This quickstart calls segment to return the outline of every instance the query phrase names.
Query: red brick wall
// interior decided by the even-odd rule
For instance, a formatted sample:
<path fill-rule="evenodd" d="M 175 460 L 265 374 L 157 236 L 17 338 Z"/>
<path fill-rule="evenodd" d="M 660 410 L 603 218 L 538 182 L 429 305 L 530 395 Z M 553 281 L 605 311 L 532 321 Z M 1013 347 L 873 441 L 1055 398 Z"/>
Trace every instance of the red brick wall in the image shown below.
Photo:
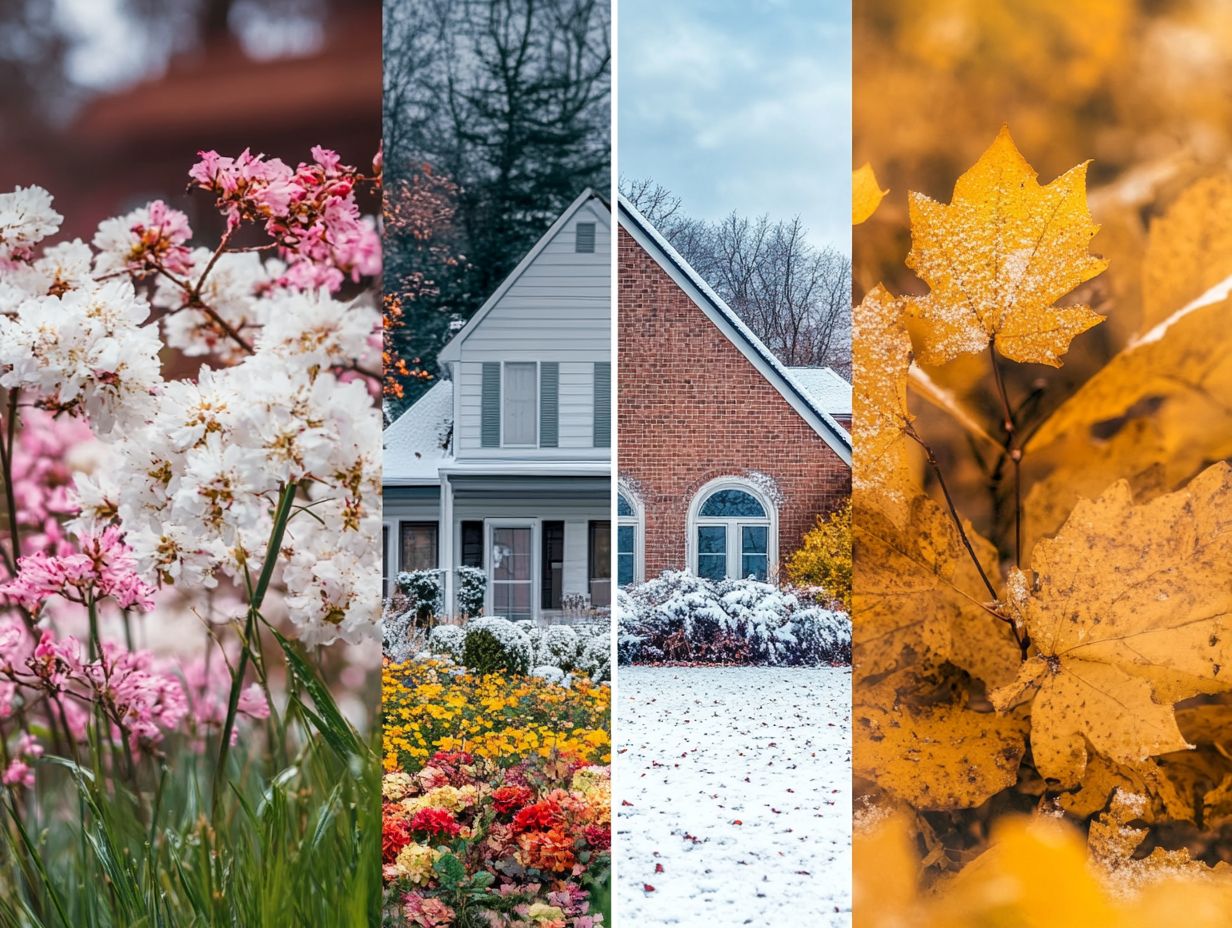
<path fill-rule="evenodd" d="M 620 227 L 618 249 L 618 473 L 635 487 L 645 509 L 645 576 L 650 579 L 666 569 L 685 568 L 687 511 L 697 490 L 712 479 L 758 471 L 773 477 L 784 500 L 779 505 L 779 557 L 783 561 L 796 549 L 818 513 L 829 513 L 850 495 L 850 469 L 628 233 Z"/>

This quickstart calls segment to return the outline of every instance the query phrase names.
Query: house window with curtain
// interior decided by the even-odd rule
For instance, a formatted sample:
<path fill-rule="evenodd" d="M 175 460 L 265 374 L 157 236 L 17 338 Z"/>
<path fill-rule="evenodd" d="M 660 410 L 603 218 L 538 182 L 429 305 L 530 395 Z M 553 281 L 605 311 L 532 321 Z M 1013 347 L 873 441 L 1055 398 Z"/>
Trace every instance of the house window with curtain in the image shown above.
<path fill-rule="evenodd" d="M 399 556 L 398 571 L 405 572 L 423 570 L 435 570 L 438 566 L 438 526 L 436 522 L 405 521 L 399 523 Z"/>
<path fill-rule="evenodd" d="M 715 581 L 749 577 L 766 581 L 777 558 L 774 505 L 757 487 L 744 481 L 730 479 L 708 485 L 698 495 L 691 507 L 688 530 L 690 534 L 691 567 L 698 576 Z"/>

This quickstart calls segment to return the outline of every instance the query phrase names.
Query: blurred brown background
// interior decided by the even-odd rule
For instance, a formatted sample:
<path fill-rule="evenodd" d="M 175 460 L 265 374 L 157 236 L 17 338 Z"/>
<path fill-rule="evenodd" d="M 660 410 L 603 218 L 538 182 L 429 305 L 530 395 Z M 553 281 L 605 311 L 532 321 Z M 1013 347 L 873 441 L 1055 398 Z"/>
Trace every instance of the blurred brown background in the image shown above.
<path fill-rule="evenodd" d="M 307 158 L 314 143 L 337 149 L 346 163 L 367 166 L 381 138 L 381 4 L 375 0 L 0 0 L 0 190 L 36 183 L 50 189 L 66 218 L 63 234 L 89 239 L 99 220 L 161 197 L 188 213 L 195 232 L 208 235 L 221 225 L 206 196 L 184 196 L 188 171 L 202 148 L 233 155 L 247 147 L 294 164 Z"/>

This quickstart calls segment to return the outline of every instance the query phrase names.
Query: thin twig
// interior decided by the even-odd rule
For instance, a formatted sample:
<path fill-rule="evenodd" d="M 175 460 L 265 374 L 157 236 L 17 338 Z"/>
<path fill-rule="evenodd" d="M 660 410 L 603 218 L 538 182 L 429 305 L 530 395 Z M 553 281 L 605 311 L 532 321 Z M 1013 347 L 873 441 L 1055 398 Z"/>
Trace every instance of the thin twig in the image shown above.
<path fill-rule="evenodd" d="M 913 425 L 908 425 L 904 433 L 919 445 L 924 452 L 928 463 L 932 468 L 949 509 L 953 521 L 977 571 L 992 599 L 996 600 L 998 596 L 996 589 L 989 579 L 967 534 L 950 493 L 939 464 L 932 449 L 916 432 Z"/>
<path fill-rule="evenodd" d="M 1005 434 L 1005 453 L 1013 465 L 1015 542 L 1014 557 L 1016 566 L 1021 566 L 1022 541 L 1022 504 L 1021 471 L 1022 450 L 1015 445 L 1017 428 L 1016 421 L 997 357 L 994 343 L 989 344 L 989 355 L 999 396 L 1002 404 L 1004 419 L 1002 424 Z"/>

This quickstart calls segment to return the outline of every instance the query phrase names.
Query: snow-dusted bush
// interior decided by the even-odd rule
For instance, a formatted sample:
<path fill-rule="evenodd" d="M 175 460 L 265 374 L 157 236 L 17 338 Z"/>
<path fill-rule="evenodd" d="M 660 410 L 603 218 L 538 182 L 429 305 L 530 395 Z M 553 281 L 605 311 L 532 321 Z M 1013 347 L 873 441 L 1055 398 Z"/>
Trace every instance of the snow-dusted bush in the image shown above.
<path fill-rule="evenodd" d="M 419 651 L 422 644 L 421 636 L 415 626 L 415 615 L 413 610 L 409 608 L 404 597 L 398 596 L 385 601 L 381 625 L 383 654 L 391 660 L 398 662 L 410 659 Z"/>
<path fill-rule="evenodd" d="M 582 639 L 574 629 L 565 625 L 553 625 L 543 630 L 539 638 L 537 658 L 539 663 L 559 667 L 566 671 L 573 671 L 577 666 L 582 646 Z"/>
<path fill-rule="evenodd" d="M 552 665 L 541 665 L 532 669 L 531 676 L 537 677 L 545 680 L 550 683 L 561 685 L 566 685 L 567 673 L 559 667 Z"/>
<path fill-rule="evenodd" d="M 474 617 L 480 616 L 484 609 L 487 585 L 487 575 L 482 568 L 463 566 L 457 568 L 456 573 L 457 582 L 456 603 L 458 612 L 463 616 Z"/>
<path fill-rule="evenodd" d="M 532 663 L 534 649 L 528 635 L 514 623 L 506 619 L 493 617 L 483 617 L 470 621 L 465 627 L 465 640 L 463 645 L 461 662 L 476 673 L 489 673 L 500 672 L 524 675 L 528 673 Z"/>
<path fill-rule="evenodd" d="M 610 639 L 608 634 L 601 637 L 591 637 L 582 639 L 580 652 L 577 663 L 576 669 L 590 677 L 593 682 L 607 682 L 610 678 Z"/>
<path fill-rule="evenodd" d="M 426 623 L 434 617 L 441 614 L 444 610 L 442 577 L 439 570 L 417 570 L 398 573 L 396 581 L 397 588 L 408 597 L 413 604 L 415 614 L 421 623 Z"/>
<path fill-rule="evenodd" d="M 439 625 L 432 629 L 428 637 L 428 649 L 433 655 L 446 657 L 454 661 L 461 661 L 467 634 L 464 628 L 454 625 Z"/>
<path fill-rule="evenodd" d="M 751 579 L 712 582 L 685 572 L 669 571 L 655 579 L 621 592 L 617 602 L 620 613 L 618 656 L 623 663 L 668 660 L 795 665 L 851 660 L 851 628 L 849 615 L 824 609 L 786 589 Z"/>

